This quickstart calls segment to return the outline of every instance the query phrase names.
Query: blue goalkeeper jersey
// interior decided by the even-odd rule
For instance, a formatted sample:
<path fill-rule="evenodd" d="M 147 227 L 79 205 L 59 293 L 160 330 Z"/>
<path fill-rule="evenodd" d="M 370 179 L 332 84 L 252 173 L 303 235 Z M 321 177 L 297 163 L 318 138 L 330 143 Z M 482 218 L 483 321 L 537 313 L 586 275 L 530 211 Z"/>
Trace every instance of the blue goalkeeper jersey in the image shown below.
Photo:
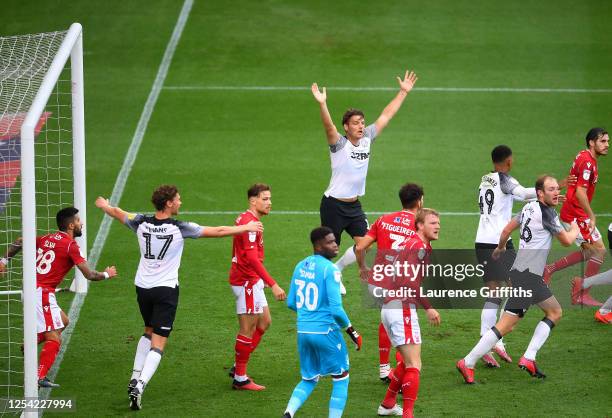
<path fill-rule="evenodd" d="M 288 307 L 297 312 L 297 333 L 312 333 L 325 334 L 340 327 L 345 328 L 351 323 L 343 308 L 340 290 L 341 272 L 331 261 L 320 255 L 315 254 L 306 258 L 297 264 L 292 277 L 287 302 Z"/>

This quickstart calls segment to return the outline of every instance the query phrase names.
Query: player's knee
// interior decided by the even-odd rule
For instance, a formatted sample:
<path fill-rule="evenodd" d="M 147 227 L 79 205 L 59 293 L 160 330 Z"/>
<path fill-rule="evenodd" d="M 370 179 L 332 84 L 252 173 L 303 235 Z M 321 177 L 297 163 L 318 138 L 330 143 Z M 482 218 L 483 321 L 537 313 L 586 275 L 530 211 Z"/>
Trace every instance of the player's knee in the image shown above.
<path fill-rule="evenodd" d="M 44 335 L 45 342 L 46 341 L 54 341 L 60 344 L 61 344 L 61 335 L 59 332 L 55 331 L 50 331 L 52 332 L 46 332 Z"/>
<path fill-rule="evenodd" d="M 559 307 L 557 308 L 553 308 L 547 311 L 546 313 L 546 317 L 556 324 L 557 323 L 561 320 L 562 316 L 562 309 L 563 308 Z"/>
<path fill-rule="evenodd" d="M 153 333 L 162 337 L 168 338 L 172 330 L 172 328 L 171 327 L 163 326 L 157 326 L 153 328 Z"/>
<path fill-rule="evenodd" d="M 257 328 L 261 329 L 262 331 L 266 331 L 270 326 L 272 322 L 272 319 L 269 317 L 262 317 L 258 323 L 257 326 Z"/>
<path fill-rule="evenodd" d="M 422 364 L 420 357 L 419 359 L 408 359 L 408 361 L 405 361 L 405 368 L 415 368 L 419 370 L 421 370 Z"/>

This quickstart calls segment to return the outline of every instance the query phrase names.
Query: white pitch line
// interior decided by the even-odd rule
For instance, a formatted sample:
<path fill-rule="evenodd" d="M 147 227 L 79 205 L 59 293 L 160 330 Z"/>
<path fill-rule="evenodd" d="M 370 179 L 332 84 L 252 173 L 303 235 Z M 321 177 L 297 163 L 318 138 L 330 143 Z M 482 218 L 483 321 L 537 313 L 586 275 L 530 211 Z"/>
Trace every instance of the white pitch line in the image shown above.
<path fill-rule="evenodd" d="M 608 88 L 595 89 L 579 88 L 536 88 L 520 87 L 516 88 L 510 87 L 415 87 L 413 91 L 430 92 L 457 92 L 461 93 L 465 92 L 488 93 L 602 93 L 607 94 L 612 93 L 612 89 Z M 185 91 L 309 91 L 311 87 L 305 86 L 224 86 L 180 85 L 178 86 L 168 86 L 162 87 L 166 90 Z M 354 86 L 338 86 L 326 88 L 332 91 L 396 91 L 398 87 Z"/>
<path fill-rule="evenodd" d="M 193 0 L 185 0 L 171 37 L 168 43 L 161 63 L 150 93 L 144 107 L 133 138 L 114 186 L 110 200 L 111 204 L 117 205 L 121 198 L 128 178 L 137 155 L 150 119 L 164 82 L 176 48 L 193 5 Z M 69 325 L 62 334 L 62 345 L 55 362 L 49 373 L 50 380 L 54 379 L 60 367 L 85 299 L 86 293 L 81 294 L 76 293 L 69 312 Z M 88 261 L 89 265 L 94 269 L 98 261 L 111 227 L 112 219 L 108 216 L 104 216 L 96 236 Z M 51 390 L 40 390 L 42 399 L 47 399 L 50 394 Z"/>
<path fill-rule="evenodd" d="M 245 211 L 181 211 L 179 215 L 237 215 L 242 213 Z M 304 216 L 319 215 L 320 211 L 302 211 L 282 210 L 276 211 L 272 210 L 271 215 L 293 215 Z M 479 216 L 480 212 L 454 212 L 440 212 L 440 216 Z M 393 209 L 388 211 L 366 211 L 366 215 L 381 215 L 393 212 Z M 602 213 L 597 215 L 597 217 L 601 217 L 608 218 L 612 217 L 612 213 Z M 136 213 L 151 213 L 149 209 L 144 211 L 136 211 Z"/>

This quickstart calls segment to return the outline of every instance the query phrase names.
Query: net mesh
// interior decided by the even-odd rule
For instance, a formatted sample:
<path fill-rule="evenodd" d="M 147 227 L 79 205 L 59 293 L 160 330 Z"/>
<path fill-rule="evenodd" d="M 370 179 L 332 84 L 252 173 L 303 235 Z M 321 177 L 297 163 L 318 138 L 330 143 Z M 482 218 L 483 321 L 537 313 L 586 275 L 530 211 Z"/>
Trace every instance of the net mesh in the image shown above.
<path fill-rule="evenodd" d="M 20 169 L 21 147 L 20 130 L 29 109 L 39 89 L 44 77 L 66 34 L 65 31 L 9 37 L 0 37 L 0 254 L 4 255 L 8 245 L 20 237 L 22 232 Z M 36 210 L 37 235 L 45 234 L 56 229 L 55 214 L 61 207 L 73 205 L 72 117 L 70 68 L 68 62 L 56 84 L 36 127 L 35 146 Z M 7 294 L 22 289 L 22 259 L 20 254 L 11 260 L 4 275 L 0 276 L 0 398 L 23 398 L 23 358 L 21 346 L 23 339 L 23 310 L 20 294 Z M 6 403 L 0 401 L 0 414 L 6 413 Z"/>

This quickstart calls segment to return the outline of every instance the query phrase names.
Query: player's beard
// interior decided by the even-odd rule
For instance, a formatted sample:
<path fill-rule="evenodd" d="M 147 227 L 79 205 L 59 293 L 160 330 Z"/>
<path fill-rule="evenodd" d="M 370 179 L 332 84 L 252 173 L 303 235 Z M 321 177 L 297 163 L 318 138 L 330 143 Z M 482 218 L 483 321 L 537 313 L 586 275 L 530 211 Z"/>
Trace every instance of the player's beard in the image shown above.
<path fill-rule="evenodd" d="M 76 237 L 81 237 L 82 235 L 82 228 L 78 228 L 80 229 L 75 229 L 73 232 L 73 236 Z"/>

